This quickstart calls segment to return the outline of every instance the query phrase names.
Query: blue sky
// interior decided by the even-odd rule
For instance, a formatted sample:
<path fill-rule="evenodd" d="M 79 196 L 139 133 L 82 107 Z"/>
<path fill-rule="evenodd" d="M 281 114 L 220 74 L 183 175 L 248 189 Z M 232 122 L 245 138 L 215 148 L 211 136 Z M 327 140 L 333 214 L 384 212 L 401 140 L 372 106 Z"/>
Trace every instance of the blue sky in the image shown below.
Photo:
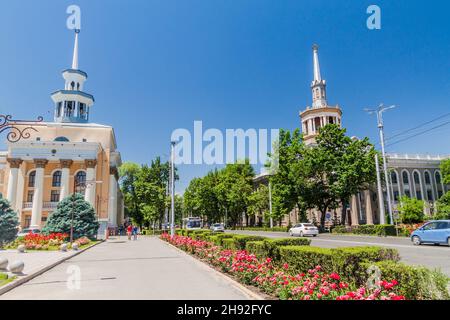
<path fill-rule="evenodd" d="M 82 31 L 80 37 L 80 68 L 90 74 L 84 90 L 95 95 L 96 102 L 91 111 L 91 121 L 114 126 L 123 160 L 144 163 L 159 155 L 167 159 L 171 132 L 177 128 L 193 129 L 193 120 L 202 120 L 205 128 L 280 128 L 293 129 L 299 126 L 298 112 L 311 103 L 310 84 L 312 77 L 312 43 L 318 43 L 322 75 L 327 81 L 328 103 L 341 105 L 343 112 L 343 123 L 350 135 L 367 136 L 377 142 L 376 118 L 366 114 L 362 108 L 383 102 L 400 106 L 385 115 L 386 132 L 388 136 L 449 112 L 450 72 L 450 5 L 448 1 L 360 1 L 192 0 L 68 1 L 56 0 L 30 1 L 3 1 L 0 13 L 0 113 L 13 113 L 18 118 L 33 118 L 43 114 L 47 120 L 52 120 L 53 106 L 49 94 L 63 86 L 60 71 L 70 66 L 73 44 L 73 33 L 66 28 L 66 7 L 71 4 L 80 5 L 82 12 Z M 450 125 L 408 141 L 389 147 L 388 152 L 450 154 Z M 382 30 L 368 30 L 366 26 L 366 9 L 372 3 L 381 7 Z M 182 190 L 193 176 L 202 174 L 213 167 L 195 165 L 180 167 L 181 180 L 177 189 Z"/>

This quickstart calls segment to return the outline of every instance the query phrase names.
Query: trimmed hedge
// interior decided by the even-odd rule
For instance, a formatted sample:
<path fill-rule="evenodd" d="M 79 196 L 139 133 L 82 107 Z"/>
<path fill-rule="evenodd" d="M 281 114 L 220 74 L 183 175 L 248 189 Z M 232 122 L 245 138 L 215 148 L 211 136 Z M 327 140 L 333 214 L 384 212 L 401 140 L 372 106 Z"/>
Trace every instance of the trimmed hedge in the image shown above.
<path fill-rule="evenodd" d="M 362 225 L 350 227 L 342 226 L 336 226 L 332 229 L 332 233 L 336 233 L 340 234 L 344 233 L 359 234 L 367 235 L 390 236 L 396 236 L 396 230 L 394 225 L 384 224 L 386 225 Z"/>
<path fill-rule="evenodd" d="M 232 238 L 234 241 L 235 248 L 239 250 L 244 250 L 246 247 L 246 243 L 250 241 L 258 241 L 266 239 L 266 238 L 262 236 L 250 235 L 234 235 Z"/>
<path fill-rule="evenodd" d="M 348 280 L 359 277 L 364 274 L 367 268 L 365 263 L 369 262 L 372 263 L 389 260 L 395 262 L 399 260 L 399 256 L 397 250 L 388 248 L 374 247 L 363 247 L 341 248 L 331 249 L 303 246 L 283 246 L 279 248 L 280 256 L 281 263 L 287 263 L 298 272 L 306 272 L 318 265 L 322 266 L 323 270 L 328 273 L 336 272 Z"/>
<path fill-rule="evenodd" d="M 235 250 L 237 249 L 235 245 L 235 239 L 233 238 L 226 238 L 222 240 L 222 247 L 225 249 Z"/>
<path fill-rule="evenodd" d="M 267 256 L 272 258 L 273 260 L 278 261 L 280 260 L 280 247 L 285 246 L 309 246 L 311 242 L 311 240 L 304 238 L 280 238 L 276 239 L 264 239 L 265 249 L 266 247 L 265 252 Z"/>
<path fill-rule="evenodd" d="M 450 299 L 450 295 L 447 288 L 450 278 L 438 270 L 432 270 L 419 266 L 411 266 L 401 263 L 390 261 L 383 261 L 375 263 L 362 263 L 362 269 L 367 270 L 372 266 L 375 266 L 379 268 L 381 272 L 381 279 L 388 281 L 397 280 L 398 284 L 395 289 L 399 295 L 404 295 L 406 299 L 423 300 L 446 300 Z M 357 282 L 361 285 L 371 282 L 370 276 L 367 272 L 361 273 L 357 279 Z"/>
<path fill-rule="evenodd" d="M 323 269 L 326 273 L 337 272 L 333 267 L 333 250 L 326 248 L 313 247 L 305 246 L 281 246 L 280 249 L 280 257 L 281 263 L 286 263 L 292 268 L 298 272 L 306 272 L 310 269 L 312 269 L 318 265 L 322 266 Z"/>
<path fill-rule="evenodd" d="M 271 232 L 269 231 L 276 232 L 287 232 L 289 231 L 289 227 L 272 227 L 274 228 L 266 227 L 244 227 L 240 228 L 233 229 L 235 230 L 239 230 L 258 231 L 264 231 Z"/>
<path fill-rule="evenodd" d="M 224 234 L 216 234 L 213 236 L 217 238 L 214 238 L 218 240 L 214 241 L 215 244 L 221 246 L 224 239 L 229 239 L 233 238 L 234 235 L 232 234 L 222 233 Z"/>
<path fill-rule="evenodd" d="M 256 255 L 256 257 L 260 258 L 264 258 L 269 257 L 268 253 L 266 249 L 267 248 L 265 242 L 263 241 L 248 241 L 246 244 L 246 249 L 247 251 Z"/>

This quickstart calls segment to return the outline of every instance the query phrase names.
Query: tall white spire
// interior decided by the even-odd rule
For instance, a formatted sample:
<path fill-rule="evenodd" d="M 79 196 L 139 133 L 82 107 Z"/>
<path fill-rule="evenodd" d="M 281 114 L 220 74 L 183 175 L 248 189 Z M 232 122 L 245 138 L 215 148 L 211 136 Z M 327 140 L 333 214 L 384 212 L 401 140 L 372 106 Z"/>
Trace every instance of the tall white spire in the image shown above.
<path fill-rule="evenodd" d="M 318 45 L 316 44 L 314 44 L 312 48 L 313 49 L 313 53 L 314 71 L 314 81 L 320 82 L 322 80 L 321 78 L 319 61 L 318 54 Z"/>
<path fill-rule="evenodd" d="M 77 70 L 78 70 L 78 35 L 80 31 L 81 30 L 77 29 L 75 31 L 75 36 L 74 49 L 73 54 L 72 69 Z"/>

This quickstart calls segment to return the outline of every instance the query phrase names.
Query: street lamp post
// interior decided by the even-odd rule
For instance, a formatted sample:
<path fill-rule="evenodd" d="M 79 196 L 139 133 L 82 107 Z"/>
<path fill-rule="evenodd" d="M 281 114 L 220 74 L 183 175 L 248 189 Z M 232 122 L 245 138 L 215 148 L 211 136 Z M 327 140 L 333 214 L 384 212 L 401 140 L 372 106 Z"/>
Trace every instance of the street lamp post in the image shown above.
<path fill-rule="evenodd" d="M 380 224 L 385 224 L 385 211 L 383 195 L 381 181 L 379 166 L 378 155 L 376 152 L 375 157 L 375 161 L 377 178 L 377 182 L 378 196 L 380 212 Z M 389 190 L 386 191 L 389 192 Z"/>
<path fill-rule="evenodd" d="M 174 237 L 175 233 L 175 184 L 174 178 L 175 180 L 174 169 L 174 149 L 175 143 L 173 140 L 171 143 L 171 223 L 170 225 L 171 237 Z"/>
<path fill-rule="evenodd" d="M 382 113 L 397 106 L 393 105 L 386 107 L 381 103 L 377 109 L 365 109 L 370 114 L 376 113 L 377 117 L 377 120 L 379 131 L 381 148 L 383 160 L 383 169 L 384 173 L 387 192 L 388 209 L 390 221 L 390 225 L 394 223 L 393 219 L 392 204 L 391 196 L 389 190 L 389 179 L 387 167 L 387 162 L 385 150 L 384 127 Z"/>

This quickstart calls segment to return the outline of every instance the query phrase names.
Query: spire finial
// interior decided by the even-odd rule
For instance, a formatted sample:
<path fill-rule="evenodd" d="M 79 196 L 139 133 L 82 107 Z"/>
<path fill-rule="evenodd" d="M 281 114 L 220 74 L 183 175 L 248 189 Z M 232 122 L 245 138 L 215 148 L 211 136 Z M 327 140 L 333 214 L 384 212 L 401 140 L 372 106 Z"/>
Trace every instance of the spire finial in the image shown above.
<path fill-rule="evenodd" d="M 72 69 L 77 70 L 78 70 L 78 34 L 80 33 L 80 29 L 75 29 L 75 36 L 74 49 L 73 54 Z"/>
<path fill-rule="evenodd" d="M 312 47 L 313 51 L 314 73 L 314 81 L 320 82 L 321 80 L 320 68 L 318 54 L 318 50 L 319 46 L 316 44 L 315 43 Z"/>

